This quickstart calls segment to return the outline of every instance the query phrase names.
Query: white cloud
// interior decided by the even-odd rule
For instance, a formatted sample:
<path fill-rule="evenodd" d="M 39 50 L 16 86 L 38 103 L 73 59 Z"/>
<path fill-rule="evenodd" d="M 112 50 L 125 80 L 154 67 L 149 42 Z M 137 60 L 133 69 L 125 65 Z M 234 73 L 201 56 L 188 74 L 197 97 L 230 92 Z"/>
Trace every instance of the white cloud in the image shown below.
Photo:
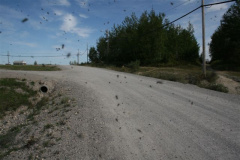
<path fill-rule="evenodd" d="M 81 8 L 87 8 L 88 6 L 89 0 L 76 0 L 76 1 Z"/>
<path fill-rule="evenodd" d="M 76 33 L 80 36 L 83 37 L 88 37 L 91 32 L 92 34 L 92 30 L 87 28 L 75 28 L 74 31 Z"/>
<path fill-rule="evenodd" d="M 206 9 L 206 12 L 212 12 L 217 11 L 224 10 L 228 8 L 228 5 L 226 4 L 221 4 L 212 6 L 211 7 Z"/>
<path fill-rule="evenodd" d="M 62 16 L 63 15 L 63 11 L 58 10 L 54 10 L 54 13 L 58 16 Z"/>
<path fill-rule="evenodd" d="M 73 15 L 69 14 L 68 14 L 64 16 L 63 25 L 62 23 L 61 30 L 63 30 L 67 32 L 71 31 L 75 28 L 77 24 L 77 20 L 76 19 Z"/>
<path fill-rule="evenodd" d="M 70 6 L 71 5 L 69 1 L 67 0 L 58 0 L 57 4 L 59 5 L 66 6 Z"/>
<path fill-rule="evenodd" d="M 13 44 L 22 45 L 30 47 L 36 47 L 38 45 L 34 43 L 24 42 L 19 42 L 21 41 L 17 42 L 13 42 Z"/>
<path fill-rule="evenodd" d="M 79 14 L 80 17 L 86 19 L 88 18 L 88 16 L 83 14 Z"/>
<path fill-rule="evenodd" d="M 179 4 L 184 5 L 186 5 L 194 3 L 196 3 L 196 0 L 181 0 L 182 3 Z M 177 4 L 179 5 L 178 2 Z"/>
<path fill-rule="evenodd" d="M 71 5 L 71 3 L 67 0 L 49 0 L 45 1 L 47 0 L 42 0 L 43 5 L 45 6 L 54 5 L 67 6 L 67 7 Z"/>
<path fill-rule="evenodd" d="M 63 23 L 60 28 L 60 29 L 66 32 L 74 33 L 77 34 L 82 37 L 88 37 L 89 35 L 92 31 L 91 29 L 87 28 L 81 28 L 77 27 L 77 20 L 74 16 L 70 14 L 66 14 L 63 18 L 65 19 L 63 19 Z"/>

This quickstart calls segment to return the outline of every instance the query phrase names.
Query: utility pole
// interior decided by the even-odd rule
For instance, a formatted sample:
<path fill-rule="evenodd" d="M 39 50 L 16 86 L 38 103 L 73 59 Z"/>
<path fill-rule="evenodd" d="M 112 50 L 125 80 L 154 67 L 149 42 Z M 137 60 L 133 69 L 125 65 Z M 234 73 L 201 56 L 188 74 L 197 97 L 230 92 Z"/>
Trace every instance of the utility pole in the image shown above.
<path fill-rule="evenodd" d="M 202 0 L 202 48 L 203 46 L 202 51 L 203 49 L 202 57 L 202 61 L 203 73 L 206 78 L 206 69 L 205 54 L 205 20 L 204 5 L 204 0 Z"/>
<path fill-rule="evenodd" d="M 107 45 L 107 56 L 109 53 L 109 32 L 107 28 L 106 33 Z"/>
<path fill-rule="evenodd" d="M 87 64 L 88 62 L 88 42 L 87 44 Z"/>
<path fill-rule="evenodd" d="M 78 54 L 77 55 L 78 59 L 77 63 L 79 66 L 79 48 L 78 50 Z"/>
<path fill-rule="evenodd" d="M 10 57 L 9 52 L 9 50 L 7 55 L 8 57 L 8 66 L 10 64 L 9 59 L 9 55 Z"/>

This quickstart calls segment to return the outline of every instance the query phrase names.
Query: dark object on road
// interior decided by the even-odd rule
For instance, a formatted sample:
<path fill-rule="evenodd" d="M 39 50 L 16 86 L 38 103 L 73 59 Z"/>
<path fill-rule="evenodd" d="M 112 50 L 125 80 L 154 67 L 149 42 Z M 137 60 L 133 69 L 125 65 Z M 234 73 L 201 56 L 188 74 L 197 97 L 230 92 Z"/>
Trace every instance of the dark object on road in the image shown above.
<path fill-rule="evenodd" d="M 159 84 L 163 84 L 163 82 L 162 81 L 158 81 L 155 83 Z"/>
<path fill-rule="evenodd" d="M 142 131 L 139 129 L 136 130 L 141 133 Z"/>

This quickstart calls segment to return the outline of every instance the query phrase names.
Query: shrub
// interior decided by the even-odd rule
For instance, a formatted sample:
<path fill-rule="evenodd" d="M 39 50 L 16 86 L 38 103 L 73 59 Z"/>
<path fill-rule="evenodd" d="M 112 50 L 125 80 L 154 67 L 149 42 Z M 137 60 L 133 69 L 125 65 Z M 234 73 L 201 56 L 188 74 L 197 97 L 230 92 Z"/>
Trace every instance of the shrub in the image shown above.
<path fill-rule="evenodd" d="M 207 71 L 206 76 L 204 79 L 211 83 L 214 83 L 217 79 L 218 77 L 216 73 L 214 72 L 208 72 Z"/>
<path fill-rule="evenodd" d="M 140 61 L 138 60 L 130 62 L 127 66 L 131 69 L 132 72 L 135 72 L 139 70 L 140 65 Z"/>
<path fill-rule="evenodd" d="M 221 92 L 228 93 L 228 88 L 221 84 L 211 83 L 207 85 L 199 86 L 201 87 L 212 90 Z"/>
<path fill-rule="evenodd" d="M 202 78 L 198 75 L 188 74 L 188 75 L 187 79 L 188 83 L 192 84 L 197 85 L 200 83 L 201 79 Z"/>

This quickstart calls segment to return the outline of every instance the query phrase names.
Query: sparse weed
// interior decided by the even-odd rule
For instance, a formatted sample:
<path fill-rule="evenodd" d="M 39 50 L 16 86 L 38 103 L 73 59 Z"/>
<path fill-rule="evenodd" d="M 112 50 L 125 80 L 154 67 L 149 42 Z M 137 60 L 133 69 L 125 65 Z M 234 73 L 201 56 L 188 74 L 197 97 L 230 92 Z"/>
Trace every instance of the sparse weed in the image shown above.
<path fill-rule="evenodd" d="M 46 140 L 48 141 L 45 141 L 42 143 L 43 147 L 49 147 L 54 145 L 50 140 Z"/>
<path fill-rule="evenodd" d="M 67 123 L 63 120 L 60 120 L 60 121 L 56 123 L 56 125 L 61 126 L 65 125 Z"/>
<path fill-rule="evenodd" d="M 61 100 L 61 104 L 65 104 L 69 102 L 70 100 L 70 98 L 68 97 L 63 97 Z"/>
<path fill-rule="evenodd" d="M 206 88 L 212 90 L 218 91 L 221 92 L 228 93 L 228 88 L 221 84 L 217 84 L 213 83 L 215 84 L 211 84 L 203 86 L 201 87 Z"/>
<path fill-rule="evenodd" d="M 19 81 L 16 80 L 18 79 L 8 78 L 3 78 L 5 79 L 0 79 L 0 103 L 0 118 L 4 116 L 6 111 L 15 111 L 19 106 L 23 105 L 30 106 L 32 105 L 29 99 L 31 96 L 35 96 L 37 93 L 38 92 L 34 91 L 27 86 L 25 82 Z M 20 89 L 19 88 L 23 90 L 25 94 L 16 92 L 16 89 Z"/>
<path fill-rule="evenodd" d="M 52 124 L 46 124 L 43 128 L 43 132 L 47 131 L 46 130 L 54 127 Z"/>

